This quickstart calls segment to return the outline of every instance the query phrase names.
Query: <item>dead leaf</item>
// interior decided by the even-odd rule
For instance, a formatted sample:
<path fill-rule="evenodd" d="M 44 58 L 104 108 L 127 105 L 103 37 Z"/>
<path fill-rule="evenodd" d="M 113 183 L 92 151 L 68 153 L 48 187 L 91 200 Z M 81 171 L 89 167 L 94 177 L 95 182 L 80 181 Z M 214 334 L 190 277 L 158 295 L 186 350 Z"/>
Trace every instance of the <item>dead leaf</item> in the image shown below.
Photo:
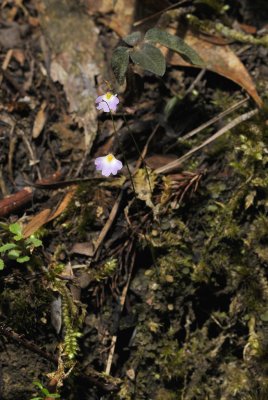
<path fill-rule="evenodd" d="M 153 170 L 163 166 L 170 162 L 178 158 L 174 155 L 167 155 L 155 154 L 149 157 L 146 157 L 145 161 L 147 166 Z"/>
<path fill-rule="evenodd" d="M 184 37 L 185 42 L 195 50 L 204 61 L 207 69 L 223 76 L 226 78 L 231 80 L 236 83 L 247 91 L 249 95 L 253 98 L 257 105 L 261 107 L 263 103 L 256 90 L 255 85 L 249 73 L 243 64 L 228 45 L 217 45 L 195 35 L 192 31 L 188 29 Z M 178 54 L 174 52 L 169 52 L 168 57 L 168 61 L 171 65 L 182 66 L 188 66 L 195 67 L 188 63 Z M 176 30 L 174 28 L 170 28 L 168 33 L 176 34 Z M 167 48 L 162 48 L 164 53 L 168 52 Z"/>
<path fill-rule="evenodd" d="M 92 242 L 83 242 L 81 243 L 75 243 L 72 248 L 70 252 L 72 254 L 74 253 L 82 255 L 91 256 L 94 254 L 94 248 Z"/>
<path fill-rule="evenodd" d="M 41 25 L 53 54 L 50 69 L 50 75 L 54 81 L 58 81 L 63 85 L 69 104 L 69 110 L 77 124 L 84 129 L 84 142 L 87 149 L 91 147 L 97 131 L 97 113 L 95 102 L 97 95 L 95 87 L 95 77 L 99 75 L 105 75 L 104 51 L 98 36 L 99 32 L 92 19 L 81 9 L 77 6 L 77 2 L 73 0 L 66 2 L 60 2 L 57 0 L 43 0 L 43 14 L 41 14 Z"/>
<path fill-rule="evenodd" d="M 117 0 L 113 8 L 112 0 L 87 0 L 86 2 L 89 13 L 93 14 L 100 13 L 105 16 L 99 20 L 108 27 L 113 30 L 121 37 L 123 37 L 130 33 L 134 20 L 136 8 L 136 0 Z"/>
<path fill-rule="evenodd" d="M 28 19 L 29 24 L 34 27 L 38 27 L 40 24 L 40 23 L 39 19 L 35 17 L 29 16 Z"/>
<path fill-rule="evenodd" d="M 40 109 L 37 114 L 35 119 L 33 127 L 32 136 L 34 139 L 38 137 L 42 131 L 46 122 L 47 118 L 46 108 L 47 106 L 47 102 L 44 100 L 41 105 Z"/>
<path fill-rule="evenodd" d="M 12 55 L 21 66 L 23 66 L 25 62 L 25 55 L 24 51 L 23 51 L 19 49 L 13 49 L 12 51 Z"/>
<path fill-rule="evenodd" d="M 20 32 L 19 25 L 15 23 L 10 23 L 5 27 L 0 29 L 0 46 L 5 49 L 10 49 L 16 47 L 20 47 L 22 44 L 21 36 Z"/>
<path fill-rule="evenodd" d="M 72 199 L 74 195 L 76 190 L 76 186 L 73 186 L 70 190 L 65 196 L 60 204 L 54 212 L 51 208 L 47 208 L 43 210 L 32 218 L 23 228 L 23 234 L 24 238 L 27 238 L 48 222 L 51 221 L 60 215 L 67 207 Z"/>
<path fill-rule="evenodd" d="M 257 28 L 254 26 L 242 23 L 238 23 L 238 21 L 234 26 L 235 30 L 236 28 L 236 24 L 239 30 L 240 29 L 244 31 L 245 33 L 254 35 L 255 34 L 257 33 Z"/>
<path fill-rule="evenodd" d="M 141 200 L 145 201 L 146 205 L 151 208 L 154 209 L 154 205 L 152 202 L 152 193 L 155 186 L 156 180 L 156 175 L 153 173 L 148 171 L 148 175 L 145 169 L 138 169 L 138 170 L 133 177 L 133 180 L 136 193 L 137 197 Z"/>
<path fill-rule="evenodd" d="M 104 14 L 113 12 L 113 6 L 112 1 L 108 0 L 85 0 L 85 7 L 86 7 L 89 14 L 89 15 L 93 15 L 97 13 L 99 13 Z"/>
<path fill-rule="evenodd" d="M 81 150 L 84 151 L 86 150 L 85 142 L 83 139 L 83 134 L 78 129 L 76 130 L 71 129 L 70 127 L 72 124 L 72 119 L 69 115 L 64 115 L 60 121 L 54 124 L 50 128 L 50 130 L 57 135 L 61 142 L 61 151 L 64 152 L 72 149 L 72 159 L 77 160 L 81 159 Z"/>

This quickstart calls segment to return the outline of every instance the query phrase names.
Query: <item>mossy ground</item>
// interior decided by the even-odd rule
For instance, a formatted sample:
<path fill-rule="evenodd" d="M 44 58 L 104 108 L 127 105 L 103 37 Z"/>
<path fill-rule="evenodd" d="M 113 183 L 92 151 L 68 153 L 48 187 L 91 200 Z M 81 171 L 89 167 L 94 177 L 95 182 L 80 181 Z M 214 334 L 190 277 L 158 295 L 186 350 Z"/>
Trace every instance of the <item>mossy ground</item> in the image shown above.
<path fill-rule="evenodd" d="M 75 359 L 77 363 L 61 389 L 62 399 L 75 400 L 215 400 L 263 400 L 268 398 L 268 271 L 268 181 L 266 168 L 268 163 L 267 82 L 265 78 L 265 49 L 250 48 L 244 55 L 249 57 L 248 67 L 255 76 L 259 92 L 265 105 L 254 118 L 242 123 L 187 160 L 177 174 L 161 175 L 152 177 L 153 195 L 149 191 L 144 170 L 140 170 L 136 183 L 140 193 L 135 197 L 130 185 L 123 188 L 122 179 L 80 184 L 69 207 L 42 232 L 43 247 L 35 249 L 27 266 L 9 260 L 1 274 L 0 323 L 41 348 L 48 354 L 58 355 L 60 342 L 67 371 Z M 148 155 L 168 155 L 170 146 L 177 158 L 213 134 L 210 127 L 186 142 L 178 139 L 177 131 L 188 131 L 237 102 L 243 97 L 240 89 L 217 75 L 208 73 L 206 82 L 199 82 L 195 92 L 184 98 L 185 89 L 193 82 L 198 72 L 170 68 L 162 81 L 147 74 L 144 78 L 144 91 L 138 95 L 137 117 L 129 115 L 130 124 L 141 148 L 145 143 L 157 117 L 162 124 L 151 143 Z M 34 395 L 33 381 L 37 379 L 48 385 L 46 374 L 56 369 L 56 365 L 26 349 L 21 343 L 14 344 L 3 335 L 0 342 L 2 378 L 0 393 L 4 400 L 30 400 Z M 52 136 L 51 142 L 39 142 L 40 154 L 53 163 L 54 158 L 66 160 L 69 155 L 61 152 L 58 137 Z M 97 240 L 122 189 L 118 211 L 104 242 L 96 253 L 89 247 Z M 258 8 L 238 1 L 228 17 L 243 18 L 248 23 Z M 57 333 L 51 324 L 51 303 L 59 296 L 62 300 L 62 330 Z M 131 166 L 138 157 L 127 132 L 122 130 L 122 144 Z M 21 147 L 14 162 L 16 180 L 20 178 L 20 168 L 25 173 L 30 171 L 24 151 Z M 172 96 L 172 84 L 179 93 L 181 100 L 168 118 L 164 118 L 165 105 Z M 254 104 L 250 101 L 224 120 L 219 121 L 216 128 L 253 108 Z M 32 116 L 30 110 L 14 113 L 19 124 L 22 112 L 24 125 L 30 131 Z M 31 209 L 34 215 L 38 206 L 52 196 L 50 192 L 39 192 Z M 104 373 L 114 336 L 116 343 L 109 379 Z M 3 150 L 3 174 L 8 181 L 8 145 Z M 92 376 L 89 367 L 100 373 L 90 384 L 84 375 Z M 109 123 L 102 115 L 99 126 L 109 132 Z M 52 97 L 51 88 L 35 76 Z M 83 251 L 74 250 L 76 243 L 82 244 Z M 1 232 L 1 240 L 7 240 L 7 234 Z M 124 123 L 117 115 L 118 127 Z M 103 145 L 103 136 L 95 147 Z M 197 16 L 207 12 L 205 6 Z M 51 158 L 46 147 L 53 150 Z M 17 216 L 23 218 L 24 209 Z M 155 104 L 150 110 L 145 105 Z M 17 217 L 12 216 L 7 224 Z"/>

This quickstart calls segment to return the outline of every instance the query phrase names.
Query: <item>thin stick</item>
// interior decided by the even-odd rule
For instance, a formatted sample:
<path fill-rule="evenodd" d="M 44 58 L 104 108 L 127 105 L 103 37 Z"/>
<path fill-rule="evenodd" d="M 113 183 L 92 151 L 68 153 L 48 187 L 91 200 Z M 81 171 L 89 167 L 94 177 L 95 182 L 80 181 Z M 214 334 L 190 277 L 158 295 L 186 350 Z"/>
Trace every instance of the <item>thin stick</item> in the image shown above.
<path fill-rule="evenodd" d="M 197 128 L 194 129 L 188 133 L 183 136 L 182 138 L 178 139 L 178 141 L 188 139 L 201 131 L 206 128 L 218 121 L 220 119 L 232 112 L 244 104 L 249 100 L 249 97 L 246 97 L 246 98 L 240 101 L 229 108 L 218 115 L 214 117 L 208 121 L 202 124 Z"/>
<path fill-rule="evenodd" d="M 202 144 L 197 146 L 184 155 L 178 159 L 171 162 L 162 167 L 156 169 L 155 172 L 158 173 L 164 173 L 169 172 L 174 169 L 180 166 L 182 162 L 184 162 L 190 156 L 194 153 L 201 149 L 215 140 L 221 136 L 226 132 L 230 130 L 239 124 L 249 119 L 253 116 L 257 114 L 259 111 L 259 109 L 255 109 L 253 110 L 243 114 L 227 124 L 217 132 L 210 137 L 209 139 L 205 140 Z"/>
<path fill-rule="evenodd" d="M 142 162 L 145 162 L 144 159 L 147 153 L 148 149 L 148 147 L 151 141 L 158 129 L 160 125 L 160 123 L 157 123 L 157 124 L 153 130 L 153 131 L 147 140 L 147 141 L 139 158 L 136 164 L 135 170 L 139 169 L 140 166 Z"/>
<path fill-rule="evenodd" d="M 203 68 L 198 74 L 194 80 L 188 88 L 185 93 L 184 96 L 185 97 L 190 93 L 191 93 L 196 85 L 200 82 L 207 70 L 205 69 L 207 68 Z"/>
<path fill-rule="evenodd" d="M 18 334 L 10 329 L 5 327 L 1 324 L 0 327 L 0 334 L 12 340 L 25 348 L 47 360 L 55 364 L 58 362 L 57 358 L 50 354 L 42 350 L 40 347 L 24 338 L 23 336 Z"/>
<path fill-rule="evenodd" d="M 109 217 L 106 222 L 100 233 L 96 243 L 93 256 L 95 256 L 98 250 L 106 236 L 112 224 L 113 223 L 119 208 L 119 206 L 121 202 L 123 193 L 123 189 L 121 189 L 120 193 L 117 198 L 110 213 Z"/>
<path fill-rule="evenodd" d="M 15 332 L 9 328 L 5 327 L 0 323 L 0 334 L 6 337 L 16 343 L 22 346 L 30 351 L 51 362 L 57 365 L 58 363 L 58 358 L 44 351 L 38 346 L 34 343 L 29 341 L 22 336 Z M 93 385 L 95 385 L 106 391 L 110 392 L 113 390 L 117 389 L 118 385 L 116 382 L 112 382 L 107 380 L 102 374 L 96 371 L 91 367 L 87 366 L 85 372 L 83 372 L 81 367 L 77 368 L 77 373 L 83 378 L 85 379 Z"/>
<path fill-rule="evenodd" d="M 182 0 L 166 8 L 165 9 L 155 13 L 138 21 L 136 21 L 133 25 L 134 27 L 138 26 L 151 19 L 154 18 L 159 15 L 163 14 L 163 13 L 172 9 L 187 2 L 189 0 Z"/>

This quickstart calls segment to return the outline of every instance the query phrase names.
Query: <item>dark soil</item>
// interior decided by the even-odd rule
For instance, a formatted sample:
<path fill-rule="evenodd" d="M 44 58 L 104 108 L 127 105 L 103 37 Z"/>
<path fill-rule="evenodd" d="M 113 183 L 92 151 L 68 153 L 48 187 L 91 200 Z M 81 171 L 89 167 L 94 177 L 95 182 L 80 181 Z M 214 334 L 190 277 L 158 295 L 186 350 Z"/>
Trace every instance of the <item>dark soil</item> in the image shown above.
<path fill-rule="evenodd" d="M 48 400 L 53 398 L 33 385 L 36 380 L 51 393 L 58 393 L 63 400 L 124 399 L 147 400 L 266 399 L 268 395 L 267 373 L 268 269 L 268 181 L 266 171 L 268 161 L 267 86 L 268 69 L 267 65 L 268 47 L 228 39 L 229 46 L 244 64 L 253 79 L 264 106 L 259 109 L 251 98 L 246 101 L 231 114 L 218 118 L 216 122 L 190 138 L 183 138 L 187 133 L 246 98 L 245 90 L 232 81 L 214 72 L 205 71 L 200 77 L 200 69 L 169 65 L 162 79 L 146 71 L 134 70 L 128 76 L 126 89 L 119 90 L 120 107 L 113 117 L 118 136 L 114 135 L 113 123 L 108 113 L 98 113 L 98 133 L 89 152 L 84 144 L 83 116 L 89 119 L 88 113 L 71 112 L 65 86 L 53 80 L 49 72 L 50 62 L 55 56 L 44 28 L 42 2 L 29 1 L 2 1 L 0 12 L 0 197 L 0 244 L 15 243 L 23 257 L 29 257 L 24 263 L 4 249 L 1 253 L 5 267 L 0 272 L 0 399 L 28 400 L 39 397 Z M 257 37 L 267 35 L 267 1 L 213 1 L 188 2 L 183 6 L 202 21 L 218 21 L 227 26 Z M 74 7 L 72 2 L 64 1 L 61 9 L 63 20 L 66 3 L 74 14 L 82 13 L 98 25 L 103 54 L 97 56 L 107 62 L 107 77 L 113 77 L 109 65 L 112 50 L 119 44 L 119 36 L 103 22 L 106 16 L 87 13 L 90 2 L 82 1 Z M 174 170 L 161 173 L 153 172 L 198 146 L 229 122 L 255 109 L 256 113 L 192 155 Z M 94 159 L 111 152 L 123 161 L 124 167 L 117 177 L 104 178 L 95 170 Z M 144 10 L 137 3 L 136 18 L 141 19 L 172 4 L 147 1 Z M 139 155 L 126 124 L 126 119 L 140 150 L 145 149 L 146 172 L 142 161 L 138 172 L 134 175 Z M 9 228 L 17 221 L 32 232 L 18 239 Z M 44 125 L 36 137 L 32 135 L 36 121 Z M 134 177 L 135 193 L 126 167 L 125 158 Z M 28 223 L 38 215 L 34 229 Z M 100 77 L 96 76 L 92 85 L 97 87 Z M 148 182 L 148 173 L 151 177 L 151 194 Z"/>

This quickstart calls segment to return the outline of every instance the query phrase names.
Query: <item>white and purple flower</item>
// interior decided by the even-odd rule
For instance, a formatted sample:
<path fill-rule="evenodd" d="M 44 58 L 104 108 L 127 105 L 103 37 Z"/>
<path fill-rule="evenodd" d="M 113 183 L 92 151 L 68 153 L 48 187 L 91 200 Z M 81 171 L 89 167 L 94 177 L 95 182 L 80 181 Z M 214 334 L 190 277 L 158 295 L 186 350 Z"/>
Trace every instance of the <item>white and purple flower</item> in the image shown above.
<path fill-rule="evenodd" d="M 97 107 L 98 110 L 102 110 L 105 112 L 116 111 L 117 106 L 119 103 L 119 99 L 117 98 L 117 94 L 113 95 L 111 92 L 107 92 L 105 95 L 100 96 L 96 99 Z"/>
<path fill-rule="evenodd" d="M 116 175 L 118 171 L 122 169 L 123 165 L 121 161 L 116 159 L 113 155 L 114 154 L 108 154 L 107 156 L 99 157 L 95 159 L 95 164 L 97 171 L 101 171 L 102 175 L 107 177 L 111 174 Z"/>

